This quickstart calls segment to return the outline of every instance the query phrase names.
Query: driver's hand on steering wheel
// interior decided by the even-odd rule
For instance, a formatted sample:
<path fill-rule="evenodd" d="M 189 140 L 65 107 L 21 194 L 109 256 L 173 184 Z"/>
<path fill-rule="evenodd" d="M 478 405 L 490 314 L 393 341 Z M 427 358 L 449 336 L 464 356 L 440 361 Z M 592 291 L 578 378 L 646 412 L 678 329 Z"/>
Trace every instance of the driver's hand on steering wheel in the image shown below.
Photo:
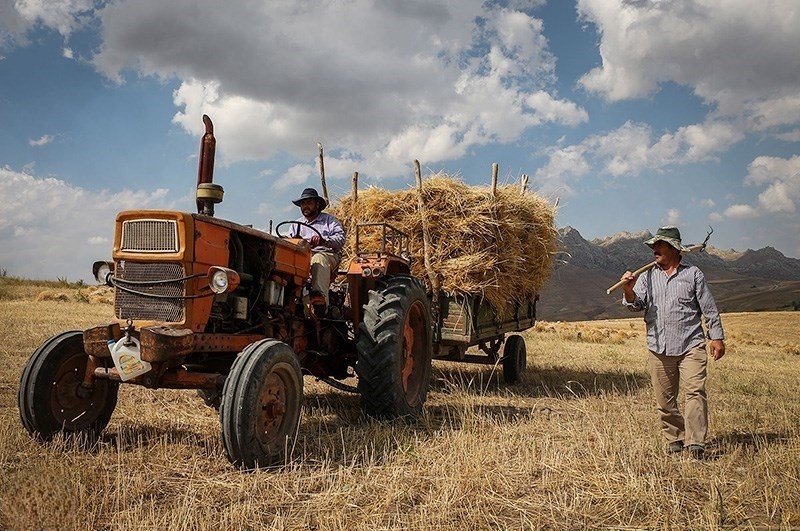
<path fill-rule="evenodd" d="M 319 235 L 315 234 L 310 237 L 305 239 L 310 243 L 311 246 L 317 246 L 324 242 L 323 241 L 321 237 Z"/>

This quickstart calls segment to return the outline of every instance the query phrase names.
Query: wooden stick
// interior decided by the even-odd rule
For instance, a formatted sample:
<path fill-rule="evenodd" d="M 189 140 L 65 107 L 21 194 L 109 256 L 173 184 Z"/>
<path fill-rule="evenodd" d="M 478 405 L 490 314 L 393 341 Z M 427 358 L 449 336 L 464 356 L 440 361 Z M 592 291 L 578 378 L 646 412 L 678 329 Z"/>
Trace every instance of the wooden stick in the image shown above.
<path fill-rule="evenodd" d="M 319 170 L 320 174 L 323 197 L 328 204 L 330 204 L 326 183 L 323 155 L 323 147 L 321 143 L 318 143 L 319 155 Z"/>
<path fill-rule="evenodd" d="M 422 219 L 423 251 L 423 256 L 425 268 L 430 281 L 432 290 L 434 311 L 438 312 L 438 294 L 440 290 L 440 285 L 439 280 L 432 266 L 430 259 L 431 246 L 429 237 L 428 226 L 425 210 L 421 172 L 420 165 L 418 160 L 414 160 L 414 165 L 416 181 L 418 189 L 418 206 Z"/>
<path fill-rule="evenodd" d="M 521 193 L 524 194 L 527 192 L 527 189 L 529 177 L 527 174 L 523 174 L 521 178 Z"/>
<path fill-rule="evenodd" d="M 491 183 L 492 194 L 495 198 L 497 194 L 497 183 L 498 177 L 499 167 L 498 163 L 492 163 L 492 178 Z"/>
<path fill-rule="evenodd" d="M 634 278 L 638 278 L 641 274 L 648 271 L 657 265 L 654 260 L 653 262 L 643 266 L 633 272 Z M 702 251 L 706 245 L 700 244 L 690 246 L 681 252 L 688 253 Z M 623 279 L 615 284 L 606 290 L 608 295 L 626 283 Z"/>
<path fill-rule="evenodd" d="M 352 201 L 351 210 L 350 231 L 356 230 L 357 220 L 358 181 L 358 172 L 354 171 L 352 175 L 352 182 L 351 193 Z"/>
<path fill-rule="evenodd" d="M 651 270 L 656 264 L 655 260 L 653 262 L 641 267 L 633 272 L 634 278 L 638 278 L 638 276 L 645 272 Z M 626 283 L 628 281 L 621 280 L 606 290 L 608 295 Z"/>

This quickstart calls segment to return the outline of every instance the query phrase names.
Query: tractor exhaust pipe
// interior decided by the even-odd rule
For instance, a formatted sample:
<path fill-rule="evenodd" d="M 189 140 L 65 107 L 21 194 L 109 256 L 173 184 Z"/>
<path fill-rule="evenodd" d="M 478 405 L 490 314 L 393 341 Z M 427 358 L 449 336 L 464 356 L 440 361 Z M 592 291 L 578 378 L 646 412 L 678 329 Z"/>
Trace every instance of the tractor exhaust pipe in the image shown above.
<path fill-rule="evenodd" d="M 198 169 L 197 185 L 196 190 L 196 201 L 198 213 L 214 217 L 214 204 L 222 202 L 224 192 L 222 187 L 213 183 L 214 160 L 216 140 L 213 133 L 213 124 L 210 118 L 204 114 L 203 117 L 203 122 L 205 126 L 205 133 L 201 140 Z"/>

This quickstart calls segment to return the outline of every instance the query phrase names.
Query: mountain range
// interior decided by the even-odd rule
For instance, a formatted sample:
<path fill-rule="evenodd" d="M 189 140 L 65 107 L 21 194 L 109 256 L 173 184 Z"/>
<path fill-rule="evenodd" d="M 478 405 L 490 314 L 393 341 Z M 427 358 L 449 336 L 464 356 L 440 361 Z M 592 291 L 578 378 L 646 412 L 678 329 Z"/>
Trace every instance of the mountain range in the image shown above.
<path fill-rule="evenodd" d="M 560 229 L 561 249 L 549 279 L 541 291 L 536 318 L 547 321 L 567 321 L 633 317 L 635 315 L 621 304 L 621 289 L 607 295 L 606 290 L 617 282 L 624 271 L 636 269 L 653 261 L 652 251 L 642 243 L 653 236 L 649 231 L 623 232 L 603 239 L 585 240 L 575 228 L 568 226 Z M 684 253 L 683 261 L 698 266 L 704 273 L 721 312 L 732 312 L 779 310 L 800 310 L 800 260 L 788 257 L 771 247 L 745 251 L 723 250 L 708 245 L 704 252 Z"/>

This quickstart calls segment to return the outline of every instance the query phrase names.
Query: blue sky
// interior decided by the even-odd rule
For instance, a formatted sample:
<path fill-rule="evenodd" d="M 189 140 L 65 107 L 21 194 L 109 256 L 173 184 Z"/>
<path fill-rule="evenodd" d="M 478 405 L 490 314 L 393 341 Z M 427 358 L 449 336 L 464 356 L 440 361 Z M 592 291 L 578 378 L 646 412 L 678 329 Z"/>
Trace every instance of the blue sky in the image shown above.
<path fill-rule="evenodd" d="M 213 118 L 217 140 L 216 182 L 225 187 L 225 201 L 215 209 L 218 216 L 261 228 L 298 215 L 290 201 L 306 186 L 318 186 L 317 142 L 323 143 L 329 193 L 333 198 L 349 193 L 351 172 L 359 171 L 361 185 L 398 189 L 413 183 L 412 160 L 419 159 L 425 170 L 458 174 L 469 184 L 488 184 L 493 161 L 499 163 L 502 182 L 513 182 L 528 173 L 532 190 L 559 204 L 557 225 L 574 227 L 590 239 L 677 223 L 687 243 L 699 242 L 713 225 L 712 245 L 728 250 L 773 246 L 788 256 L 800 257 L 800 5 L 794 0 L 763 0 L 755 10 L 751 0 L 516 0 L 496 1 L 466 0 L 232 1 L 178 0 L 0 0 L 0 269 L 18 277 L 90 279 L 91 262 L 110 257 L 115 212 L 131 208 L 162 208 L 192 211 L 203 112 Z"/>

